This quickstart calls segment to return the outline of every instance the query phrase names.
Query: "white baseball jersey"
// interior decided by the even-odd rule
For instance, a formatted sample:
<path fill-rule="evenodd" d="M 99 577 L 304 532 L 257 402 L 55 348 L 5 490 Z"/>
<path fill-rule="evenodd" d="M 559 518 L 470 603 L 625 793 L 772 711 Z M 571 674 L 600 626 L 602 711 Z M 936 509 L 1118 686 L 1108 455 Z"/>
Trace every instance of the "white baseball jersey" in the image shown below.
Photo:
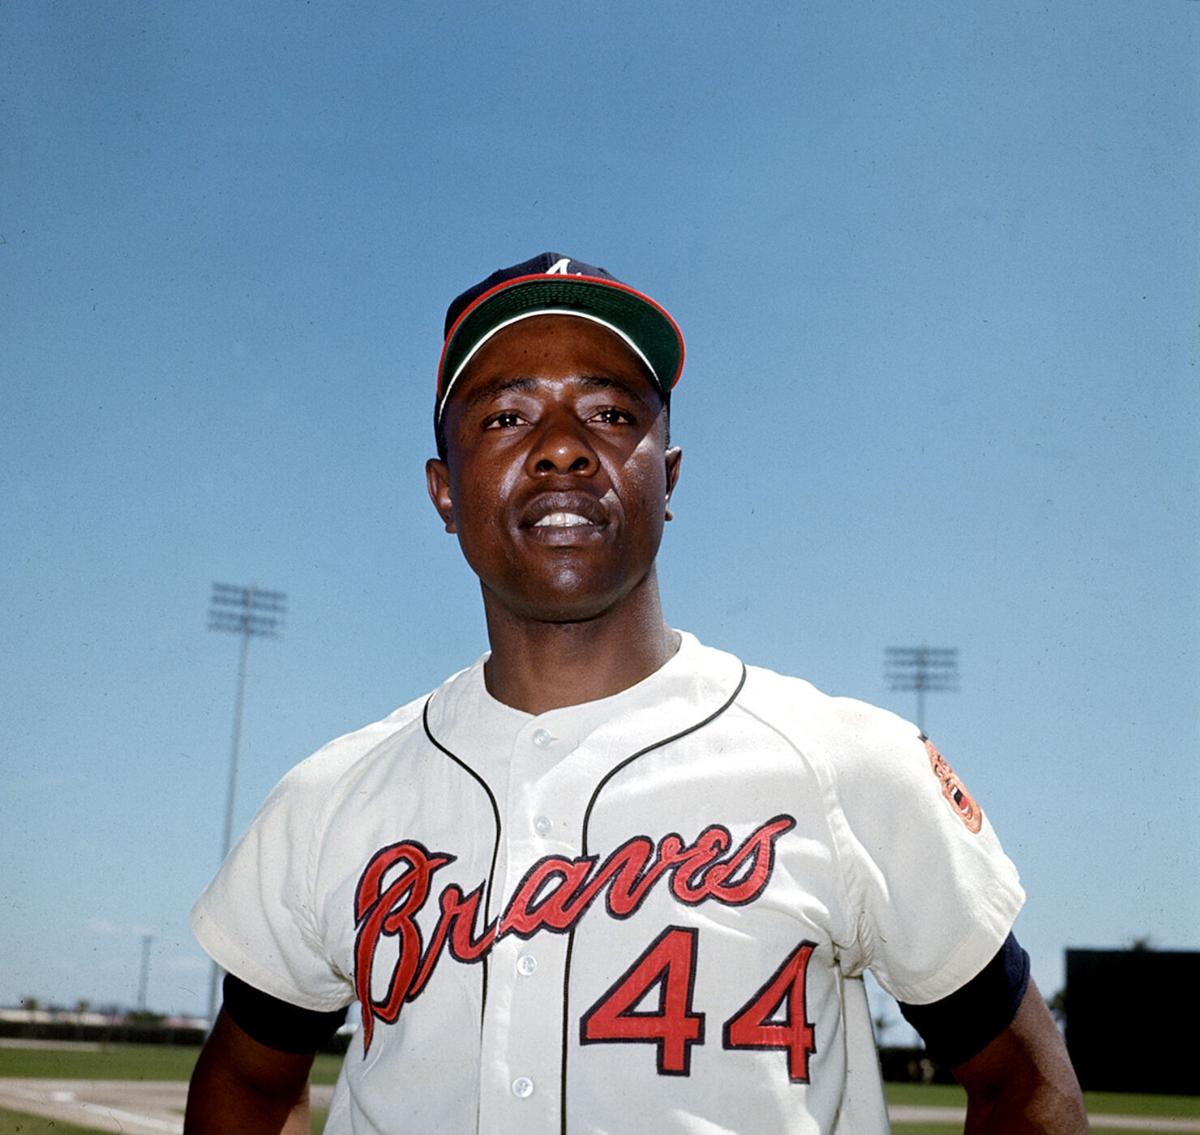
<path fill-rule="evenodd" d="M 660 671 L 615 697 L 533 716 L 502 705 L 485 691 L 481 661 L 383 721 L 334 741 L 284 777 L 196 906 L 192 925 L 201 944 L 230 972 L 276 997 L 322 1012 L 360 1001 L 363 1019 L 335 1090 L 327 1131 L 451 1135 L 597 1135 L 632 1131 L 682 1135 L 879 1132 L 887 1129 L 860 977 L 869 967 L 888 991 L 910 1004 L 940 1000 L 972 978 L 999 949 L 1024 898 L 1015 873 L 983 815 L 915 727 L 884 711 L 742 663 L 683 634 L 681 649 Z"/>

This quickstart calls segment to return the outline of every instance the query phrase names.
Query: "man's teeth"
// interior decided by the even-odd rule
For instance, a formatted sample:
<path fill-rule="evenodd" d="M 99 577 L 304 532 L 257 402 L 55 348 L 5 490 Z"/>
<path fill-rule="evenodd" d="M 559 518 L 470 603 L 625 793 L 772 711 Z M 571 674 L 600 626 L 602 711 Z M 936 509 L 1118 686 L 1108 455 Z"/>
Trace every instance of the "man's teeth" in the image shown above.
<path fill-rule="evenodd" d="M 594 526 L 592 521 L 578 514 L 567 512 L 554 512 L 538 520 L 534 526 L 538 527 L 543 526 L 565 527 L 582 526 Z"/>

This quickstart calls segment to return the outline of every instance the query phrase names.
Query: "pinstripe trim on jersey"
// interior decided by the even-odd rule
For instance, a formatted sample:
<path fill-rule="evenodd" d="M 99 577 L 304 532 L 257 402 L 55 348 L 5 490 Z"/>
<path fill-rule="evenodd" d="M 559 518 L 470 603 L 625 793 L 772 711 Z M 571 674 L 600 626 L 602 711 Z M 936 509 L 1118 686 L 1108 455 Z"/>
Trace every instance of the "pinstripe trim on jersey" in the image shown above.
<path fill-rule="evenodd" d="M 616 764 L 596 785 L 584 813 L 581 836 L 581 856 L 588 856 L 588 827 L 593 808 L 605 786 L 620 772 L 638 759 L 709 725 L 733 706 L 745 685 L 747 674 L 745 664 L 741 662 L 741 674 L 734 691 L 724 703 L 706 718 L 672 735 L 649 744 Z M 576 927 L 572 926 L 568 934 L 565 958 L 563 990 L 562 1047 L 560 1085 L 560 1135 L 567 1135 L 567 1089 L 568 1057 L 570 1029 L 569 992 L 572 952 Z"/>
<path fill-rule="evenodd" d="M 473 778 L 485 792 L 492 808 L 495 825 L 495 838 L 484 898 L 484 924 L 486 928 L 490 912 L 490 903 L 497 859 L 501 838 L 501 823 L 499 809 L 495 798 L 487 782 L 462 759 L 438 741 L 432 732 L 429 723 L 429 707 L 434 695 L 431 694 L 425 703 L 422 713 L 422 722 L 426 736 L 432 744 Z M 490 950 L 482 956 L 482 985 L 480 1031 L 482 1037 L 487 1000 L 489 956 Z"/>

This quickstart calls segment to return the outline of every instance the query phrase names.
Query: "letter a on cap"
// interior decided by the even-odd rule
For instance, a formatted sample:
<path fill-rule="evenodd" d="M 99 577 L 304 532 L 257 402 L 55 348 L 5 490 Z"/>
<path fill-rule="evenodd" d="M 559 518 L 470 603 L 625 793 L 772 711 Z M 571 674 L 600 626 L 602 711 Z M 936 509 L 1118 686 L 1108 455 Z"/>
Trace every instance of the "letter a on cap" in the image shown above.
<path fill-rule="evenodd" d="M 546 270 L 546 274 L 570 274 L 569 271 L 570 258 L 562 257 Z"/>

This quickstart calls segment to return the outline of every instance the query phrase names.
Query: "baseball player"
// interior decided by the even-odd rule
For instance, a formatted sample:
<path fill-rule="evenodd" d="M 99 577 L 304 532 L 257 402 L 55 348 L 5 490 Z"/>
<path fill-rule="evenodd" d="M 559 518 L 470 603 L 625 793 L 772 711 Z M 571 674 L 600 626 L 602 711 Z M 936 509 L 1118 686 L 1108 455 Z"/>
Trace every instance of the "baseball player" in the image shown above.
<path fill-rule="evenodd" d="M 195 907 L 192 923 L 200 943 L 227 971 L 224 1005 L 192 1078 L 188 1133 L 308 1131 L 306 1086 L 313 1055 L 356 1000 L 363 1016 L 335 1090 L 327 1131 L 350 1133 L 561 1135 L 643 1132 L 665 1135 L 860 1135 L 888 1130 L 861 978 L 869 968 L 967 1089 L 969 1132 L 1073 1132 L 1087 1130 L 1074 1073 L 1011 930 L 1024 895 L 986 817 L 931 743 L 893 714 L 749 665 L 665 624 L 654 566 L 682 456 L 668 440 L 669 399 L 684 362 L 681 332 L 662 306 L 599 269 L 556 253 L 494 273 L 449 307 L 434 413 L 438 455 L 426 465 L 432 504 L 479 578 L 491 651 L 428 695 L 328 745 L 283 778 Z"/>

